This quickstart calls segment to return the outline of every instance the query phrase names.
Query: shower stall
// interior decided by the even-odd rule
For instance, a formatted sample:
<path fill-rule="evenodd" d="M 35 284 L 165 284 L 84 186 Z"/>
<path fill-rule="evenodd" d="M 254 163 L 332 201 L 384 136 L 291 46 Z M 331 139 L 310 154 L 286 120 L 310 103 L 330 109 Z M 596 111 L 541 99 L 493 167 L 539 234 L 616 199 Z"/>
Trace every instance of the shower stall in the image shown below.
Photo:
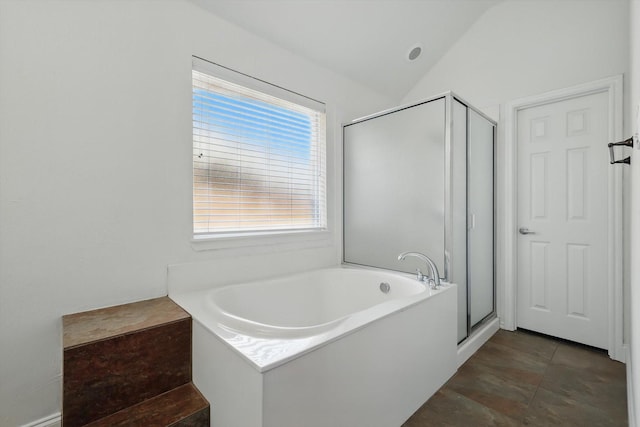
<path fill-rule="evenodd" d="M 398 254 L 405 251 L 421 252 L 433 260 L 443 279 L 458 286 L 458 343 L 464 342 L 476 329 L 496 316 L 495 259 L 495 155 L 496 123 L 453 93 L 449 92 L 414 104 L 385 111 L 359 119 L 343 126 L 343 262 L 411 273 L 427 267 L 417 259 L 398 261 Z"/>

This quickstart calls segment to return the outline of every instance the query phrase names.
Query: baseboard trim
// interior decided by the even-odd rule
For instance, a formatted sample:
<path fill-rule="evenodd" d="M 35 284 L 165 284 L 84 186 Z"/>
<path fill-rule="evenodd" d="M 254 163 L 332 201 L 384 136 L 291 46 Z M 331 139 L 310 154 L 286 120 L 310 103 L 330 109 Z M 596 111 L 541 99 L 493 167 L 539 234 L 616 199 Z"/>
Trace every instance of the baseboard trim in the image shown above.
<path fill-rule="evenodd" d="M 463 344 L 459 346 L 457 351 L 458 359 L 458 367 L 462 366 L 470 357 L 500 329 L 500 323 L 498 318 L 495 318 L 480 329 L 474 332 Z"/>
<path fill-rule="evenodd" d="M 61 427 L 62 423 L 61 422 L 61 413 L 56 413 L 24 425 L 21 427 Z"/>

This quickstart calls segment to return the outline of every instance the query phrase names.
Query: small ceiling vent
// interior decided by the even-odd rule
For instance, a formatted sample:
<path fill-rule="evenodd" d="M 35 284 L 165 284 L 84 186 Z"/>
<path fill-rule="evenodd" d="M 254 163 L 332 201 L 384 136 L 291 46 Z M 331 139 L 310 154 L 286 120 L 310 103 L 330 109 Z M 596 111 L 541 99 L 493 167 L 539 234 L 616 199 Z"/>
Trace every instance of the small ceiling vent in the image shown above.
<path fill-rule="evenodd" d="M 412 62 L 419 58 L 421 54 L 423 49 L 421 45 L 419 44 L 415 44 L 417 45 L 414 45 L 409 49 L 407 53 L 406 58 L 409 62 Z"/>

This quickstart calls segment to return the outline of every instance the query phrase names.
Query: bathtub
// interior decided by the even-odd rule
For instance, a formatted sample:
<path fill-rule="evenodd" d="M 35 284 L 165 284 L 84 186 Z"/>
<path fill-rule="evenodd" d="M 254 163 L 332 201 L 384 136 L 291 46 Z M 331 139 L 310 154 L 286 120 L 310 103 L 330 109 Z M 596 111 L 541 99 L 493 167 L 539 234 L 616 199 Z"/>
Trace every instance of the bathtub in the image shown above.
<path fill-rule="evenodd" d="M 193 316 L 193 377 L 195 383 L 211 404 L 211 425 L 230 427 L 336 427 L 345 426 L 398 427 L 433 394 L 457 370 L 456 321 L 456 285 L 446 285 L 437 290 L 429 289 L 412 277 L 384 271 L 353 268 L 329 268 L 278 278 L 169 296 Z"/>

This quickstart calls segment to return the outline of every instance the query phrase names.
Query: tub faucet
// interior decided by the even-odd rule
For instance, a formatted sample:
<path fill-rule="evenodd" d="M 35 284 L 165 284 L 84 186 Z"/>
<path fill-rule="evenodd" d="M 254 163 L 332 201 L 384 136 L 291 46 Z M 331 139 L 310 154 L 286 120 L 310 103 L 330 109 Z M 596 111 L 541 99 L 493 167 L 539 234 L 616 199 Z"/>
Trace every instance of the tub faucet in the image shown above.
<path fill-rule="evenodd" d="M 403 252 L 398 256 L 398 260 L 401 261 L 405 259 L 405 257 L 410 256 L 416 257 L 426 262 L 427 265 L 430 271 L 430 275 L 423 275 L 419 268 L 417 270 L 417 280 L 429 284 L 430 288 L 437 289 L 440 285 L 440 278 L 438 270 L 434 262 L 427 256 L 421 253 L 417 252 Z"/>

